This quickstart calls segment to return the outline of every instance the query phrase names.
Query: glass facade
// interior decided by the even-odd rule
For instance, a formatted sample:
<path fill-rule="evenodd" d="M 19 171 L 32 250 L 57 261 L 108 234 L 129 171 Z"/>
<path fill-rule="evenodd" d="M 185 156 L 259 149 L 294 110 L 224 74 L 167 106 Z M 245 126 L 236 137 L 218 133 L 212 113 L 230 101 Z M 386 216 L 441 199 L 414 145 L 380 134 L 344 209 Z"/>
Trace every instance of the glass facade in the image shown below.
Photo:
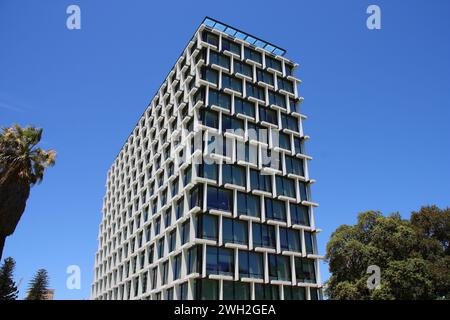
<path fill-rule="evenodd" d="M 156 299 L 269 300 L 273 299 L 300 300 L 322 298 L 314 217 L 314 207 L 308 168 L 309 157 L 306 152 L 300 109 L 302 99 L 297 91 L 298 80 L 293 78 L 296 64 L 276 54 L 282 50 L 230 27 L 204 23 L 197 32 L 158 91 L 122 149 L 109 172 L 103 210 L 104 218 L 100 227 L 92 295 L 93 299 Z M 194 162 L 199 157 L 209 161 Z M 222 145 L 214 146 L 221 139 Z"/>
<path fill-rule="evenodd" d="M 230 243 L 234 243 L 246 245 L 248 244 L 248 224 L 246 221 L 236 220 L 238 219 L 222 218 L 222 224 L 223 242 L 225 243 L 229 242 Z"/>

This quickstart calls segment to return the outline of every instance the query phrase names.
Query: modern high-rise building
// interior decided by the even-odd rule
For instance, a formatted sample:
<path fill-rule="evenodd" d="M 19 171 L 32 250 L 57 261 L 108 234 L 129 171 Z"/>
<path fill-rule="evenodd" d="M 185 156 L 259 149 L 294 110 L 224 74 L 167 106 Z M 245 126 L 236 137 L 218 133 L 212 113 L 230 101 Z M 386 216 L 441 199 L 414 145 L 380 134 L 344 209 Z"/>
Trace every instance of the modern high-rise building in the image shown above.
<path fill-rule="evenodd" d="M 309 178 L 308 162 L 312 158 L 305 152 L 305 142 L 309 137 L 303 133 L 301 102 L 297 86 L 301 83 L 294 75 L 297 64 L 284 57 L 285 50 L 213 19 L 205 18 L 158 90 L 119 153 L 108 173 L 95 264 L 92 299 L 300 299 L 313 300 L 322 298 L 316 238 L 317 229 L 314 220 L 314 208 L 318 205 L 312 201 L 310 186 L 315 181 Z"/>

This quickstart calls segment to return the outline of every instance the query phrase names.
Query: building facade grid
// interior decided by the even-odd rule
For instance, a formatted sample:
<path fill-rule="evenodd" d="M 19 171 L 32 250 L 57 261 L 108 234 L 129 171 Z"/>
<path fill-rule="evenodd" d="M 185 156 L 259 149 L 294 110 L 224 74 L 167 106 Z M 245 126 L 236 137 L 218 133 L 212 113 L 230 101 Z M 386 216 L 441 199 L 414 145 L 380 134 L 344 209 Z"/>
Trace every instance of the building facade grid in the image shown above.
<path fill-rule="evenodd" d="M 305 142 L 309 137 L 303 133 L 302 120 L 307 119 L 300 111 L 301 101 L 297 87 L 300 82 L 294 75 L 297 64 L 282 56 L 276 55 L 216 29 L 201 24 L 137 124 L 108 172 L 99 233 L 91 297 L 97 299 L 322 299 L 321 285 L 316 235 L 321 230 L 315 227 L 314 209 L 318 205 L 312 200 L 308 163 L 312 159 L 305 152 Z M 222 137 L 226 137 L 222 144 L 216 142 Z"/>

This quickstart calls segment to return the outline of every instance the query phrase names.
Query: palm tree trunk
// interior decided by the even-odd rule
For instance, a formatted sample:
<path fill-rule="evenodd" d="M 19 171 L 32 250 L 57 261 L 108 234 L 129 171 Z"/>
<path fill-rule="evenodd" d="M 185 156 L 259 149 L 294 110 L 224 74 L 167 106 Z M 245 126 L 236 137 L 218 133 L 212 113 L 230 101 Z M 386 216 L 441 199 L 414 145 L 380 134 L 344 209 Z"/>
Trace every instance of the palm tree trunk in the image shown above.
<path fill-rule="evenodd" d="M 0 235 L 0 261 L 1 263 L 2 255 L 3 251 L 5 242 L 6 236 Z"/>

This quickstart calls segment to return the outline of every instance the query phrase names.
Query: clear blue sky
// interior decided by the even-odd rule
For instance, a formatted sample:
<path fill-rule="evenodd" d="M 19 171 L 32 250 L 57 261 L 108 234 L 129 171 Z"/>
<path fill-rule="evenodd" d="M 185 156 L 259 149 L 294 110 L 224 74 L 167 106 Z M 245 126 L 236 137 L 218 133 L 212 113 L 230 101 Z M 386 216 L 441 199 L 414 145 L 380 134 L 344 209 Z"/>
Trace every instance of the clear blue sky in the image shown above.
<path fill-rule="evenodd" d="M 33 188 L 25 213 L 14 235 L 7 239 L 4 256 L 13 256 L 17 262 L 16 277 L 24 279 L 20 289 L 23 297 L 29 279 L 39 267 L 47 268 L 58 299 L 76 299 L 89 297 L 107 170 L 156 90 L 205 15 L 210 16 L 288 49 L 287 57 L 299 62 L 298 77 L 304 80 L 299 90 L 305 98 L 302 111 L 310 117 L 305 123 L 305 131 L 312 137 L 306 149 L 314 159 L 310 165 L 311 176 L 318 181 L 313 187 L 313 199 L 321 204 L 316 211 L 316 222 L 324 231 L 319 236 L 320 252 L 324 253 L 330 234 L 339 224 L 354 223 L 358 212 L 371 209 L 387 213 L 398 211 L 405 217 L 422 205 L 433 204 L 443 207 L 449 205 L 450 163 L 450 1 L 383 1 L 379 0 L 327 1 L 158 1 L 37 1 L 0 0 L 0 126 L 33 124 L 44 128 L 42 148 L 55 148 L 58 153 L 57 165 L 47 172 L 43 184 Z M 366 9 L 369 4 L 379 4 L 382 12 L 382 30 L 372 32 L 366 28 Z M 71 4 L 80 5 L 82 15 L 82 30 L 66 30 L 66 7 Z M 82 290 L 66 290 L 66 266 L 78 264 L 82 272 Z M 321 275 L 327 280 L 328 272 L 325 264 Z"/>

